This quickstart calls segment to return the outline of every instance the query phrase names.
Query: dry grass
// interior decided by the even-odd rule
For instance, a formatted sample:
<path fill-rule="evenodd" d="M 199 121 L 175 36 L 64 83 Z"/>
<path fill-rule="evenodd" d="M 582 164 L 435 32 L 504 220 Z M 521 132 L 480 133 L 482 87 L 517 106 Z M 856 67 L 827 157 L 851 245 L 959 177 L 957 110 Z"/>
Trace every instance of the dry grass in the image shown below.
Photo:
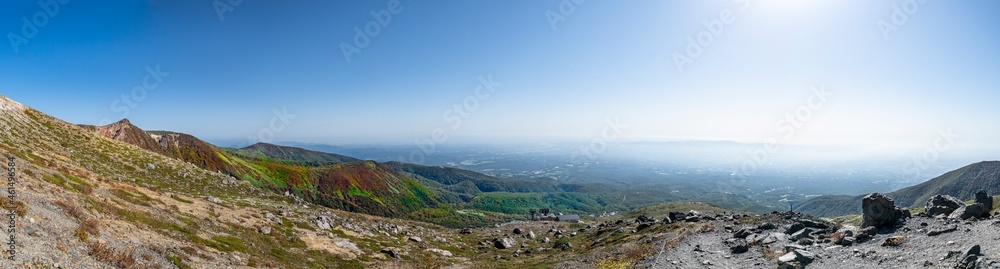
<path fill-rule="evenodd" d="M 27 206 L 23 202 L 17 201 L 13 204 L 10 203 L 8 199 L 4 198 L 5 199 L 0 199 L 0 207 L 5 208 L 8 212 L 12 212 L 21 217 L 26 216 Z"/>
<path fill-rule="evenodd" d="M 831 238 L 834 244 L 839 244 L 842 242 L 843 236 L 842 232 L 841 231 L 837 231 L 837 232 L 829 236 L 829 238 Z"/>
<path fill-rule="evenodd" d="M 91 254 L 98 260 L 114 266 L 113 267 L 130 269 L 134 268 L 137 269 L 141 268 L 132 256 L 132 255 L 126 252 L 121 252 L 104 244 L 101 244 L 97 242 L 92 242 L 87 245 Z"/>
<path fill-rule="evenodd" d="M 79 228 L 74 231 L 74 235 L 78 238 L 83 242 L 88 242 L 89 238 L 88 234 L 82 229 Z"/>
<path fill-rule="evenodd" d="M 653 244 L 635 244 L 632 246 L 627 248 L 624 254 L 624 261 L 635 261 L 643 259 L 650 256 L 655 253 L 655 249 Z"/>
<path fill-rule="evenodd" d="M 75 203 L 71 201 L 59 200 L 54 203 L 61 208 L 67 213 L 74 218 L 80 221 L 87 219 L 86 212 L 82 209 Z"/>
<path fill-rule="evenodd" d="M 99 226 L 100 226 L 99 222 L 93 219 L 89 219 L 82 221 L 80 225 L 80 229 L 90 234 L 95 236 L 100 235 L 100 233 Z"/>
<path fill-rule="evenodd" d="M 597 261 L 596 260 L 596 265 L 598 269 L 627 269 L 632 267 L 632 262 L 615 257 L 611 257 Z"/>

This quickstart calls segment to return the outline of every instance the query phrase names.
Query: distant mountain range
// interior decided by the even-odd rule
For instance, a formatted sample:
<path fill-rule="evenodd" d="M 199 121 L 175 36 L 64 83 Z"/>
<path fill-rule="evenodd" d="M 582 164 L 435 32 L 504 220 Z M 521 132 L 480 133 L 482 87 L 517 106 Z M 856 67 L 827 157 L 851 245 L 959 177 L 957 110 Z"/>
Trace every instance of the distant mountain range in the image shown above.
<path fill-rule="evenodd" d="M 963 200 L 972 200 L 976 191 L 981 189 L 985 190 L 991 195 L 1000 194 L 1000 161 L 985 161 L 976 163 L 951 171 L 922 183 L 885 194 L 895 200 L 896 204 L 902 207 L 922 207 L 932 195 L 943 194 L 950 195 Z M 828 217 L 856 214 L 860 214 L 862 196 L 853 196 L 835 195 L 833 196 L 821 196 L 806 201 L 796 206 L 796 210 L 817 216 Z"/>

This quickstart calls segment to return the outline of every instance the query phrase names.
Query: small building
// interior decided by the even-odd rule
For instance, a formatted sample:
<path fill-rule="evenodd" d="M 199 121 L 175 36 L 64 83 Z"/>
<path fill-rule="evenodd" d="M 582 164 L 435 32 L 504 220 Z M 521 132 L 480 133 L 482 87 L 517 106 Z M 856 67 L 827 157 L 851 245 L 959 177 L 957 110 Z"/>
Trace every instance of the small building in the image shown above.
<path fill-rule="evenodd" d="M 579 215 L 575 214 L 565 214 L 567 215 L 563 215 L 557 216 L 557 221 L 570 222 L 578 222 L 581 220 L 580 219 Z"/>

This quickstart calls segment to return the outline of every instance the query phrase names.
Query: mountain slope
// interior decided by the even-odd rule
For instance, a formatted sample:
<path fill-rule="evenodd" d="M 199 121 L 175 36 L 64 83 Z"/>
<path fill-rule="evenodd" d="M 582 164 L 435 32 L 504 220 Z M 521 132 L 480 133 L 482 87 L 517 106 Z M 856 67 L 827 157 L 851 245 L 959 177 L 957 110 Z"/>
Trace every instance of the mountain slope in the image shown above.
<path fill-rule="evenodd" d="M 15 204 L 12 208 L 5 200 L 3 207 L 14 212 L 17 224 L 12 235 L 4 228 L 0 236 L 17 239 L 17 255 L 13 257 L 5 252 L 0 268 L 49 268 L 69 266 L 75 268 L 212 268 L 258 266 L 294 268 L 359 267 L 360 262 L 308 249 L 309 235 L 284 227 L 275 226 L 273 236 L 265 236 L 257 232 L 258 225 L 271 225 L 264 222 L 263 212 L 276 212 L 283 198 L 242 183 L 226 184 L 225 176 L 194 167 L 189 164 L 117 140 L 107 139 L 89 130 L 59 120 L 0 96 L 0 154 L 13 159 L 3 161 L 3 169 L 15 168 Z M 289 224 L 293 220 L 303 223 L 320 212 L 299 210 L 304 218 L 289 216 Z M 257 205 L 253 207 L 240 206 L 235 200 Z M 234 261 L 232 257 L 243 257 L 243 261 Z M 118 138 L 130 137 L 119 132 Z M 201 197 L 212 197 L 215 203 Z"/>
<path fill-rule="evenodd" d="M 222 149 L 187 134 L 163 131 L 144 131 L 126 119 L 106 126 L 86 127 L 101 136 L 135 145 L 142 148 L 187 162 L 206 170 L 219 172 L 231 177 L 249 182 L 253 185 L 270 189 L 280 194 L 287 192 L 308 202 L 354 212 L 386 216 L 402 216 L 426 207 L 433 207 L 440 203 L 434 191 L 423 187 L 415 181 L 400 175 L 391 169 L 373 162 L 363 162 L 351 157 L 267 144 L 258 144 L 242 149 Z"/>
<path fill-rule="evenodd" d="M 303 148 L 282 146 L 265 143 L 257 143 L 250 146 L 238 149 L 224 149 L 229 153 L 246 159 L 265 160 L 275 160 L 289 163 L 314 166 L 318 166 L 325 165 L 348 162 L 355 162 L 361 160 L 352 157 L 309 150 Z"/>
<path fill-rule="evenodd" d="M 931 196 L 939 194 L 950 195 L 962 200 L 969 200 L 974 198 L 974 193 L 981 189 L 992 195 L 1000 193 L 1000 161 L 986 161 L 976 163 L 951 171 L 922 183 L 885 194 L 893 199 L 897 205 L 909 207 L 922 207 Z M 855 214 L 861 213 L 860 208 L 862 196 L 848 196 L 839 195 L 835 196 L 822 196 L 811 199 L 797 206 L 795 210 L 822 217 L 828 217 Z"/>
<path fill-rule="evenodd" d="M 480 192 L 556 192 L 561 190 L 554 184 L 549 182 L 542 181 L 506 180 L 467 170 L 445 167 L 427 166 L 398 162 L 393 161 L 385 164 L 397 171 L 408 173 L 440 183 L 448 186 L 457 185 L 467 181 L 473 184 Z"/>

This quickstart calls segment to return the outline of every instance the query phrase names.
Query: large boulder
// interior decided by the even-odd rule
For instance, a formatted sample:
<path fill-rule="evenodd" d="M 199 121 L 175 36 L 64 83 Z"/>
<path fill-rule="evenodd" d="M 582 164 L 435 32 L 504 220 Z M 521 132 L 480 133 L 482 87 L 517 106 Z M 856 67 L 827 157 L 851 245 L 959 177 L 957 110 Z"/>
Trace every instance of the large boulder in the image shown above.
<path fill-rule="evenodd" d="M 993 210 L 994 206 L 993 202 L 993 198 L 987 194 L 985 190 L 979 190 L 975 195 L 975 203 L 979 203 L 984 205 L 984 211 L 982 217 L 988 217 L 990 212 Z"/>
<path fill-rule="evenodd" d="M 950 214 L 955 210 L 965 205 L 966 204 L 962 201 L 949 195 L 935 195 L 930 198 L 925 205 L 926 209 L 926 213 L 931 216 L 944 215 Z"/>
<path fill-rule="evenodd" d="M 861 227 L 873 227 L 882 228 L 895 226 L 904 216 L 903 210 L 895 206 L 892 199 L 879 193 L 873 193 L 866 196 L 862 199 L 862 204 L 863 218 Z"/>
<path fill-rule="evenodd" d="M 962 207 L 961 207 L 950 214 L 948 218 L 957 219 L 961 219 L 963 220 L 973 218 L 977 218 L 983 215 L 985 211 L 988 214 L 985 209 L 984 205 L 980 203 L 976 203 Z"/>

